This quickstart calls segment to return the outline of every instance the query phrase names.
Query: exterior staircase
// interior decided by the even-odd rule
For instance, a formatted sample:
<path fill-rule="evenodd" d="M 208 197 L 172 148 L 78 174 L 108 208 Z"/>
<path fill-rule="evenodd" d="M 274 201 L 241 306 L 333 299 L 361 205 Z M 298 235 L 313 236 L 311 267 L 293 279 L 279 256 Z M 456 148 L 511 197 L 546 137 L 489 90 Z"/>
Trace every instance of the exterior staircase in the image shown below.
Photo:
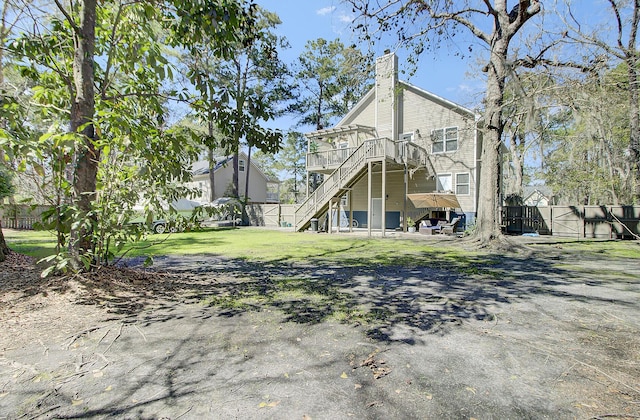
<path fill-rule="evenodd" d="M 344 195 L 366 172 L 369 161 L 374 160 L 388 159 L 396 163 L 404 163 L 413 168 L 424 164 L 427 154 L 421 147 L 409 142 L 396 142 L 386 138 L 378 138 L 363 141 L 358 147 L 354 148 L 351 154 L 330 175 L 326 176 L 324 182 L 304 201 L 295 209 L 295 231 L 301 231 L 309 227 L 311 219 L 318 217 L 328 210 L 331 199 Z"/>

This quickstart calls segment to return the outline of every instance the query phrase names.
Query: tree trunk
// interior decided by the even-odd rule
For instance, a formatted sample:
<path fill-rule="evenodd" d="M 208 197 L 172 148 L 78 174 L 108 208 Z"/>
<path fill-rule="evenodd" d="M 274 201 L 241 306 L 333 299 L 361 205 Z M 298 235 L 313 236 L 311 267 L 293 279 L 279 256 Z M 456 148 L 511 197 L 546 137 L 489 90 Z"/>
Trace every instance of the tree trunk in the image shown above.
<path fill-rule="evenodd" d="M 95 108 L 94 85 L 94 64 L 96 9 L 96 0 L 83 0 L 81 4 L 81 18 L 80 25 L 76 30 L 74 41 L 74 51 L 73 74 L 75 85 L 75 97 L 72 104 L 70 126 L 71 131 L 80 135 L 82 140 L 76 152 L 76 156 L 74 176 L 74 202 L 79 212 L 78 217 L 89 223 L 74 223 L 71 233 L 70 252 L 76 269 L 87 268 L 81 264 L 81 256 L 92 253 L 94 244 L 92 236 L 95 216 L 91 215 L 92 203 L 95 198 L 97 173 L 100 152 L 95 147 L 95 132 L 93 121 Z"/>
<path fill-rule="evenodd" d="M 234 154 L 233 163 L 232 194 L 234 198 L 239 198 L 239 156 L 238 145 Z"/>
<path fill-rule="evenodd" d="M 215 159 L 213 155 L 213 148 L 209 148 L 208 153 L 209 175 L 210 188 L 209 195 L 209 202 L 213 202 L 215 199 L 215 169 L 216 163 Z"/>
<path fill-rule="evenodd" d="M 215 199 L 215 167 L 216 163 L 214 155 L 214 149 L 212 145 L 208 149 L 209 180 L 210 184 L 209 202 L 213 202 Z M 213 116 L 211 112 L 209 113 L 208 130 L 209 139 L 213 139 L 214 129 L 214 125 Z"/>
<path fill-rule="evenodd" d="M 0 221 L 0 262 L 1 262 L 5 261 L 6 257 L 10 252 L 10 250 L 7 245 L 3 234 L 1 220 Z"/>
<path fill-rule="evenodd" d="M 245 200 L 247 200 L 249 196 L 249 180 L 250 174 L 251 152 L 252 148 L 250 144 L 248 147 L 247 161 L 245 165 L 246 176 L 245 177 L 245 189 L 244 196 Z"/>
<path fill-rule="evenodd" d="M 510 141 L 509 145 L 510 151 L 510 155 L 512 159 L 513 169 L 513 176 L 511 180 L 509 192 L 515 194 L 523 200 L 524 198 L 523 188 L 524 170 L 524 152 L 519 152 L 525 150 L 525 139 L 523 134 L 521 134 L 519 124 L 510 137 L 509 135 Z"/>
<path fill-rule="evenodd" d="M 486 244 L 501 236 L 501 216 L 502 190 L 501 186 L 502 156 L 502 136 L 504 128 L 504 123 L 502 119 L 502 108 L 506 75 L 507 70 L 505 65 L 507 56 L 508 40 L 499 36 L 500 31 L 496 31 L 492 46 L 491 57 L 488 69 L 487 89 L 485 96 L 485 126 L 481 159 L 481 179 L 479 183 L 479 192 L 477 222 L 477 229 L 476 234 L 481 243 Z"/>

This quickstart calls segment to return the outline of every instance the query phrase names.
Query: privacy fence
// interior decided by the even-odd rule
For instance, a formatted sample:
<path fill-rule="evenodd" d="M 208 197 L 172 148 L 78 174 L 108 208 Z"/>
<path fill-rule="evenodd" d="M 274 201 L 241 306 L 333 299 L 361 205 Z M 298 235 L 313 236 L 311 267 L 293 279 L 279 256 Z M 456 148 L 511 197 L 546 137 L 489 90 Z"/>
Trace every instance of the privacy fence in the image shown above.
<path fill-rule="evenodd" d="M 502 223 L 503 231 L 508 234 L 528 234 L 533 233 L 563 237 L 613 239 L 637 238 L 640 231 L 640 206 L 553 206 L 547 207 L 512 206 L 502 208 Z"/>
<path fill-rule="evenodd" d="M 510 206 L 502 208 L 502 227 L 504 233 L 517 235 L 528 234 L 550 235 L 562 237 L 614 239 L 637 238 L 640 233 L 640 206 L 554 206 L 548 207 Z M 278 227 L 292 227 L 294 223 L 295 204 L 253 204 L 248 206 L 247 211 L 252 225 Z M 0 219 L 3 228 L 20 229 L 33 229 L 34 225 L 41 220 L 41 215 L 47 208 L 46 206 L 8 205 L 0 206 Z"/>
<path fill-rule="evenodd" d="M 41 214 L 50 208 L 47 206 L 37 206 L 23 205 L 5 204 L 0 206 L 0 219 L 3 228 L 16 229 L 33 229 L 35 224 L 41 221 Z"/>

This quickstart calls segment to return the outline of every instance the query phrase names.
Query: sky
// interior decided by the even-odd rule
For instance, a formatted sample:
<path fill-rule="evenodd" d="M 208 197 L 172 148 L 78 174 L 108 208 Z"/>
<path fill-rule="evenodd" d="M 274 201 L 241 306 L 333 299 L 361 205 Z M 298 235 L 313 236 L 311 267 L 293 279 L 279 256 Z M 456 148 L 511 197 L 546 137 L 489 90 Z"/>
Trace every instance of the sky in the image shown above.
<path fill-rule="evenodd" d="M 323 38 L 327 40 L 339 39 L 344 45 L 358 44 L 358 39 L 352 32 L 349 26 L 355 16 L 338 0 L 257 0 L 256 2 L 265 9 L 277 13 L 282 22 L 275 32 L 281 36 L 285 36 L 291 46 L 289 50 L 280 52 L 284 63 L 291 64 L 303 51 L 307 41 Z M 466 107 L 474 108 L 479 100 L 483 85 L 482 81 L 467 76 L 469 63 L 443 52 L 436 57 L 424 55 L 420 59 L 418 72 L 411 77 L 401 74 L 399 78 L 437 95 Z M 408 55 L 405 51 L 397 50 L 400 70 L 405 68 L 404 63 Z M 375 45 L 375 56 L 381 56 L 384 50 L 394 45 Z M 284 131 L 290 127 L 280 126 Z M 286 125 L 285 119 L 280 121 Z"/>

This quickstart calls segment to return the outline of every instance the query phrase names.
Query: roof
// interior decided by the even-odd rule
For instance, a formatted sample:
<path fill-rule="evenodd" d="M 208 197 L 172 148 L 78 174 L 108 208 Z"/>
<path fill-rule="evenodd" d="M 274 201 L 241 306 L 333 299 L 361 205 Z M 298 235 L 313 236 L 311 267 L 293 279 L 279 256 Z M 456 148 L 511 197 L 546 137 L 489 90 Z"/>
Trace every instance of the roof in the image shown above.
<path fill-rule="evenodd" d="M 209 166 L 209 161 L 205 160 L 195 162 L 192 166 L 192 175 L 201 175 L 210 173 Z M 228 157 L 219 157 L 215 158 L 216 164 L 214 168 L 214 172 L 228 163 L 234 156 L 230 156 Z"/>
<path fill-rule="evenodd" d="M 523 189 L 523 194 L 525 199 L 529 197 L 537 191 L 537 192 L 546 197 L 549 198 L 553 196 L 553 192 L 551 188 L 549 186 L 543 185 L 534 185 L 532 186 L 524 186 Z"/>
<path fill-rule="evenodd" d="M 208 159 L 195 162 L 192 166 L 192 175 L 205 175 L 210 172 Z M 216 164 L 214 168 L 214 172 L 219 170 L 229 164 L 235 156 L 231 155 L 226 157 L 221 157 L 215 158 Z M 250 163 L 254 170 L 256 170 L 269 182 L 276 183 L 280 183 L 278 178 L 271 177 L 264 173 L 259 166 L 255 164 L 255 163 L 252 159 Z M 243 158 L 248 160 L 247 155 L 243 152 L 239 152 L 239 156 Z"/>
<path fill-rule="evenodd" d="M 414 90 L 418 94 L 434 102 L 438 102 L 442 105 L 451 109 L 457 110 L 462 113 L 467 114 L 471 117 L 473 117 L 477 120 L 480 119 L 480 115 L 470 109 L 432 93 L 405 81 L 398 81 L 399 85 L 406 89 Z M 359 113 L 361 107 L 365 106 L 366 103 L 375 96 L 375 86 L 366 93 L 346 115 L 335 125 L 334 129 L 341 127 L 344 122 L 349 120 L 353 115 Z M 344 127 L 349 127 L 352 125 L 348 125 Z"/>

